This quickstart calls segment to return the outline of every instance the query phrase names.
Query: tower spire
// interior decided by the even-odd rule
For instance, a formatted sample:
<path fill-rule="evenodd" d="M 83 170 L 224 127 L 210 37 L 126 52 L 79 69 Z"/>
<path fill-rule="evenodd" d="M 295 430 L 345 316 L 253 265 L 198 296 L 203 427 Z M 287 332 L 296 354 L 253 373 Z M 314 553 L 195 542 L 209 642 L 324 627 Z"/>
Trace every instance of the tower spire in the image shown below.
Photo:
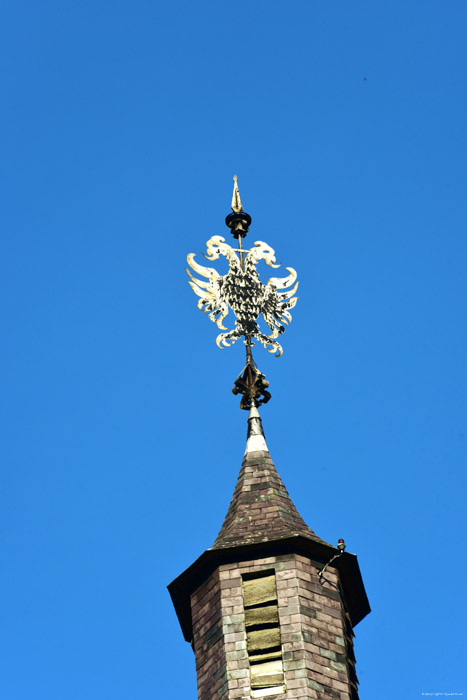
<path fill-rule="evenodd" d="M 353 648 L 353 628 L 370 610 L 356 556 L 347 552 L 342 539 L 335 548 L 317 536 L 303 520 L 290 497 L 269 454 L 258 406 L 270 400 L 267 381 L 254 362 L 252 348 L 256 342 L 279 357 L 283 352 L 277 339 L 291 319 L 290 311 L 296 304 L 297 276 L 293 268 L 287 268 L 288 276 L 281 278 L 272 277 L 263 285 L 256 268 L 258 261 L 277 269 L 274 249 L 259 240 L 248 250 L 242 245 L 252 219 L 243 209 L 235 176 L 231 212 L 225 220 L 237 244 L 231 248 L 222 236 L 214 235 L 207 242 L 207 259 L 213 262 L 224 256 L 230 269 L 223 277 L 213 268 L 200 265 L 193 254 L 187 256 L 189 267 L 208 281 L 200 280 L 188 271 L 190 285 L 199 298 L 198 306 L 222 331 L 216 341 L 220 348 L 228 347 L 241 338 L 246 346 L 246 365 L 235 381 L 233 392 L 242 396 L 240 407 L 249 411 L 246 446 L 239 475 L 224 521 L 214 544 L 169 585 L 169 590 L 186 640 L 191 642 L 196 659 L 199 700 L 243 700 L 248 699 L 307 700 L 330 697 L 334 700 L 359 700 Z M 235 326 L 230 330 L 223 325 L 230 309 L 235 315 Z M 331 502 L 330 494 L 320 494 L 320 501 Z M 270 332 L 259 326 L 264 321 Z"/>
<path fill-rule="evenodd" d="M 291 537 L 302 536 L 330 546 L 315 534 L 304 522 L 291 499 L 275 467 L 267 446 L 261 418 L 257 408 L 252 406 L 249 413 L 246 445 L 243 462 L 231 502 L 221 529 L 215 542 L 213 549 L 263 542 L 275 541 Z"/>
<path fill-rule="evenodd" d="M 341 542 L 335 548 L 317 536 L 304 522 L 291 499 L 270 456 L 258 410 L 252 405 L 249 415 L 246 447 L 240 474 L 222 527 L 213 545 L 168 586 L 186 640 L 191 642 L 195 654 L 198 677 L 198 700 L 234 700 L 277 697 L 277 700 L 309 700 L 322 697 L 337 700 L 358 700 L 358 686 L 353 645 L 353 627 L 369 613 L 370 609 L 356 556 L 344 550 Z"/>

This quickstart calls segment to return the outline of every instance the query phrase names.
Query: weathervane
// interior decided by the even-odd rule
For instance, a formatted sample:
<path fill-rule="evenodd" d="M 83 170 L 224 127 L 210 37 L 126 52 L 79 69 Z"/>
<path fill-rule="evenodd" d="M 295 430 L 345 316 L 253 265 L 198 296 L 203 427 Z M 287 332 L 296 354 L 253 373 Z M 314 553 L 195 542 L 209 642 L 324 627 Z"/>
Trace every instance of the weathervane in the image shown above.
<path fill-rule="evenodd" d="M 262 259 L 270 268 L 278 268 L 274 250 L 264 242 L 257 240 L 249 251 L 243 248 L 242 239 L 247 235 L 252 218 L 243 210 L 236 176 L 234 176 L 234 187 L 231 207 L 233 212 L 226 217 L 226 223 L 238 244 L 238 248 L 231 248 L 222 236 L 212 236 L 206 243 L 207 253 L 204 257 L 211 262 L 218 260 L 220 256 L 226 257 L 229 267 L 228 273 L 222 276 L 213 268 L 196 263 L 194 254 L 189 253 L 186 260 L 193 271 L 205 277 L 208 281 L 196 279 L 187 268 L 189 283 L 194 292 L 199 296 L 198 308 L 208 315 L 220 330 L 227 331 L 217 335 L 216 344 L 221 348 L 230 346 L 243 336 L 246 347 L 246 365 L 234 383 L 233 394 L 243 394 L 240 407 L 249 411 L 252 405 L 258 406 L 272 398 L 267 389 L 269 384 L 254 362 L 251 349 L 256 339 L 266 349 L 277 356 L 282 355 L 283 350 L 277 339 L 291 320 L 290 309 L 294 308 L 299 297 L 294 296 L 298 288 L 297 275 L 294 269 L 287 267 L 288 275 L 282 278 L 271 277 L 264 286 L 255 267 Z M 230 330 L 222 324 L 231 308 L 236 317 L 234 329 Z M 261 314 L 270 331 L 269 335 L 262 333 L 258 321 Z"/>

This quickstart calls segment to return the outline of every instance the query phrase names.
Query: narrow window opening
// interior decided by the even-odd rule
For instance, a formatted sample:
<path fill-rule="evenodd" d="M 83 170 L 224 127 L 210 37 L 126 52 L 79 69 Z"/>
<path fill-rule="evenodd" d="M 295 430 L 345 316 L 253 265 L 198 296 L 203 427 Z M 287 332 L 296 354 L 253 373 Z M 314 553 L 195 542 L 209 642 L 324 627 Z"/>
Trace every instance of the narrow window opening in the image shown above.
<path fill-rule="evenodd" d="M 277 595 L 274 570 L 252 575 L 246 575 L 243 579 L 243 591 L 246 633 L 247 637 L 247 650 L 250 667 L 250 681 L 252 697 L 260 697 L 285 692 L 280 634 Z"/>

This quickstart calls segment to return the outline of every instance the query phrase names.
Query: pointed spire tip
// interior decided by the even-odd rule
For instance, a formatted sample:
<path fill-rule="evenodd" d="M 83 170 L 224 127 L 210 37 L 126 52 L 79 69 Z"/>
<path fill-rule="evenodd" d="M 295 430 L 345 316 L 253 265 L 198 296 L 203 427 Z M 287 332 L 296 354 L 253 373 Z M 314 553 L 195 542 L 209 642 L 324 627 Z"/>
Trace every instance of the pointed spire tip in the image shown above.
<path fill-rule="evenodd" d="M 239 191 L 238 184 L 238 179 L 236 174 L 233 178 L 234 183 L 233 194 L 232 199 L 231 208 L 234 213 L 242 213 L 243 209 Z"/>

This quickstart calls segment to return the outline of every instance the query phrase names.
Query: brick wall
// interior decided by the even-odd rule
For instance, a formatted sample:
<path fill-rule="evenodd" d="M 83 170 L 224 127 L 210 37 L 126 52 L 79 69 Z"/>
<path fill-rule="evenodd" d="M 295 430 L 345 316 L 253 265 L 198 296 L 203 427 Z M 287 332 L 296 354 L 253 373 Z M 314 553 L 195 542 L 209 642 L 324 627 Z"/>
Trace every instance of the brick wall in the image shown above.
<path fill-rule="evenodd" d="M 191 597 L 194 643 L 198 681 L 198 700 L 224 700 L 247 699 L 251 697 L 250 689 L 249 666 L 242 593 L 242 575 L 267 570 L 275 570 L 285 685 L 285 692 L 273 696 L 265 695 L 264 699 L 288 700 L 292 698 L 313 698 L 317 700 L 354 700 L 358 698 L 353 664 L 352 633 L 340 592 L 337 570 L 331 567 L 325 571 L 325 580 L 320 581 L 317 573 L 321 565 L 312 563 L 306 556 L 292 554 L 221 565 Z"/>

